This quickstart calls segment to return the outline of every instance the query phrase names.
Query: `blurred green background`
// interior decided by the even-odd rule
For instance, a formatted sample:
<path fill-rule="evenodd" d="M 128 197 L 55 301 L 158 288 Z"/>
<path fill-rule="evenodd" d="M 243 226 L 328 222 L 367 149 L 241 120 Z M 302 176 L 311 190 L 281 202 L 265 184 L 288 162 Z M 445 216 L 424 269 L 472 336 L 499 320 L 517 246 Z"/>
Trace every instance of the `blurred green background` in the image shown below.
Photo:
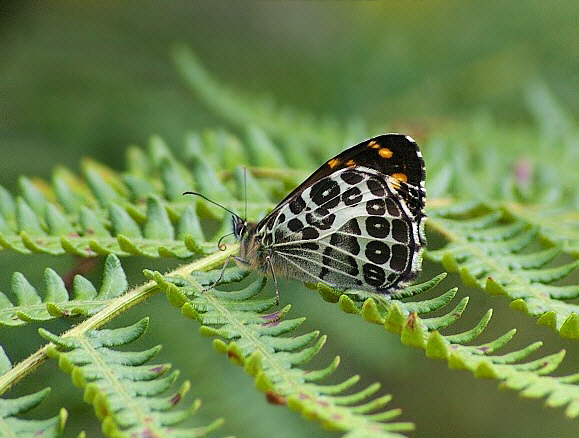
<path fill-rule="evenodd" d="M 552 3 L 537 0 L 524 2 L 389 1 L 161 2 L 50 2 L 4 1 L 0 7 L 0 184 L 15 192 L 19 174 L 48 177 L 54 165 L 63 164 L 77 171 L 80 158 L 88 155 L 122 171 L 125 147 L 132 143 L 144 145 L 152 134 L 159 134 L 177 152 L 187 131 L 222 126 L 221 119 L 197 101 L 178 74 L 168 54 L 176 41 L 188 44 L 217 79 L 248 95 L 265 96 L 306 111 L 343 120 L 358 118 L 373 126 L 456 127 L 482 114 L 504 127 L 533 127 L 537 122 L 527 103 L 534 88 L 547 89 L 576 124 L 579 107 L 579 3 L 571 0 Z M 541 401 L 520 401 L 514 391 L 497 392 L 497 382 L 476 380 L 468 373 L 447 370 L 447 364 L 426 359 L 423 352 L 402 347 L 394 336 L 385 335 L 380 327 L 369 327 L 305 290 L 292 297 L 282 296 L 283 301 L 293 303 L 292 315 L 307 315 L 309 326 L 329 335 L 327 356 L 342 355 L 341 376 L 360 372 L 365 383 L 381 381 L 384 392 L 394 394 L 392 406 L 404 409 L 403 420 L 417 423 L 413 437 L 512 437 L 577 437 L 578 423 L 566 420 L 561 411 L 544 409 Z M 128 313 L 117 324 L 134 322 L 142 315 L 152 314 L 150 334 L 140 345 L 165 344 L 159 360 L 170 360 L 193 385 L 192 393 L 205 402 L 198 417 L 211 419 L 224 415 L 227 422 L 222 432 L 244 437 L 336 436 L 284 409 L 268 405 L 245 374 L 211 351 L 210 340 L 198 338 L 195 323 L 178 317 L 161 296 Z M 460 292 L 473 298 L 463 328 L 492 306 L 496 313 L 485 341 L 512 327 L 524 327 L 523 337 L 546 340 L 541 355 L 567 348 L 570 355 L 560 373 L 577 371 L 577 343 L 563 341 L 528 317 L 510 310 L 506 301 L 463 287 Z M 43 267 L 50 266 L 63 274 L 73 261 L 67 258 L 26 257 L 0 252 L 0 291 L 9 292 L 11 273 L 18 268 L 40 287 Z M 50 404 L 66 404 L 71 412 L 67 437 L 85 428 L 90 436 L 99 436 L 99 425 L 73 388 L 70 395 L 56 390 L 37 412 L 55 415 Z M 23 330 L 0 329 L 0 340 L 13 361 L 20 360 L 40 342 L 34 326 Z M 134 282 L 142 281 L 141 268 L 165 270 L 176 262 L 141 260 L 125 261 Z M 47 365 L 14 394 L 43 386 L 54 374 L 55 363 Z M 58 375 L 52 386 L 64 385 L 68 378 Z M 453 276 L 444 282 L 449 288 L 458 281 Z M 323 366 L 328 359 L 317 359 L 311 366 Z M 526 343 L 514 340 L 513 348 Z"/>

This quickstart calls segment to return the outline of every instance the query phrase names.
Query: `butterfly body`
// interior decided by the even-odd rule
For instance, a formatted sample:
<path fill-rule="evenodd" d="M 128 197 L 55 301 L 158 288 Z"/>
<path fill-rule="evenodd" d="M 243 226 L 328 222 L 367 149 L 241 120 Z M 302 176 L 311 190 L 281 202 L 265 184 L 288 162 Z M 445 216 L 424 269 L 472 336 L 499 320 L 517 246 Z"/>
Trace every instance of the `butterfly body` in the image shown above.
<path fill-rule="evenodd" d="M 419 273 L 425 241 L 423 227 L 425 195 L 424 185 L 425 173 L 422 156 L 415 142 L 409 137 L 398 134 L 386 134 L 365 141 L 344 151 L 324 164 L 291 193 L 269 214 L 258 223 L 249 223 L 237 216 L 233 217 L 233 231 L 241 246 L 240 255 L 237 259 L 250 268 L 258 271 L 291 278 L 310 283 L 323 283 L 338 289 L 360 289 L 386 293 L 404 286 Z"/>
<path fill-rule="evenodd" d="M 271 257 L 273 253 L 272 249 L 268 248 L 261 244 L 262 237 L 256 233 L 257 227 L 257 223 L 253 222 L 246 222 L 234 215 L 233 222 L 234 235 L 240 242 L 240 255 L 236 259 L 246 265 L 249 269 L 259 271 L 264 274 L 266 273 L 268 268 L 267 257 Z"/>

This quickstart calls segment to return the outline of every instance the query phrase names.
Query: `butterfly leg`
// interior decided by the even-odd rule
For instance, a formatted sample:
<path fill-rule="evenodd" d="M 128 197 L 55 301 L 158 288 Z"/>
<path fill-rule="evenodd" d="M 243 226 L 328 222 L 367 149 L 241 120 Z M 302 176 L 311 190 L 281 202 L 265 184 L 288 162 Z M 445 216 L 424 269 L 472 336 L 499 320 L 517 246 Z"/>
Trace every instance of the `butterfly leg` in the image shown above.
<path fill-rule="evenodd" d="M 206 291 L 214 289 L 223 278 L 227 266 L 232 258 L 237 260 L 237 257 L 230 255 L 226 260 L 220 273 L 220 274 L 214 283 L 210 286 L 203 289 L 202 288 L 202 292 L 206 292 Z"/>
<path fill-rule="evenodd" d="M 274 280 L 276 295 L 276 306 L 279 306 L 280 301 L 278 284 L 274 269 L 271 260 L 271 256 L 267 254 L 266 259 L 267 263 L 271 271 L 273 280 Z"/>
<path fill-rule="evenodd" d="M 226 269 L 231 259 L 233 259 L 243 265 L 247 265 L 248 261 L 237 256 L 230 255 L 226 260 L 220 273 L 220 274 L 214 283 L 210 286 L 203 289 L 202 288 L 202 292 L 206 292 L 215 288 L 223 278 Z M 278 306 L 280 301 L 279 296 L 279 291 L 278 284 L 274 269 L 271 260 L 270 255 L 266 256 L 266 261 L 271 271 L 275 286 L 276 294 L 276 306 Z"/>

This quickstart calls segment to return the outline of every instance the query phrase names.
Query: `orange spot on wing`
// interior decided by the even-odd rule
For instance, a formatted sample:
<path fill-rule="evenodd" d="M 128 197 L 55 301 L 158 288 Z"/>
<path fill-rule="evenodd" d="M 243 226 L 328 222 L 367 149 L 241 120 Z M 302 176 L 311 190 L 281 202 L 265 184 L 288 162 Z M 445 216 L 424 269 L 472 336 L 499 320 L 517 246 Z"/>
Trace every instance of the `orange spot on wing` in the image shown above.
<path fill-rule="evenodd" d="M 333 169 L 340 164 L 340 160 L 336 158 L 334 158 L 330 160 L 329 159 L 328 163 L 327 163 L 330 168 Z"/>
<path fill-rule="evenodd" d="M 344 164 L 349 167 L 354 167 L 356 166 L 356 162 L 352 159 L 349 160 Z"/>
<path fill-rule="evenodd" d="M 393 156 L 393 152 L 388 148 L 384 147 L 382 148 L 380 148 L 378 152 L 381 157 L 387 159 L 392 157 Z"/>
<path fill-rule="evenodd" d="M 368 145 L 369 148 L 377 149 L 381 147 L 380 146 L 376 141 L 373 140 L 369 142 Z"/>
<path fill-rule="evenodd" d="M 394 178 L 402 182 L 407 182 L 407 175 L 403 173 L 395 173 L 391 175 Z"/>

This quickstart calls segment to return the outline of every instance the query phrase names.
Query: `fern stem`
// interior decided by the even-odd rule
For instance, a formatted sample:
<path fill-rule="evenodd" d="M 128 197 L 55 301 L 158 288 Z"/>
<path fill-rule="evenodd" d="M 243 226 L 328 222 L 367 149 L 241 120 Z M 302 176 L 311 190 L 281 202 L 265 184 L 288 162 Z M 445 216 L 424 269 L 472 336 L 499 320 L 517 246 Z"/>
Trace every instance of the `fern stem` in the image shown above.
<path fill-rule="evenodd" d="M 80 336 L 90 330 L 98 328 L 139 303 L 144 301 L 160 291 L 155 281 L 149 281 L 110 301 L 108 305 L 96 314 L 70 329 L 62 335 L 62 338 Z M 0 396 L 20 380 L 33 371 L 48 359 L 47 352 L 50 347 L 56 347 L 51 342 L 40 348 L 0 377 Z M 221 264 L 231 256 L 239 252 L 239 244 L 227 245 L 226 250 L 217 252 L 188 264 L 181 266 L 166 275 L 171 276 L 188 276 L 191 271 L 205 271 L 213 269 Z"/>

